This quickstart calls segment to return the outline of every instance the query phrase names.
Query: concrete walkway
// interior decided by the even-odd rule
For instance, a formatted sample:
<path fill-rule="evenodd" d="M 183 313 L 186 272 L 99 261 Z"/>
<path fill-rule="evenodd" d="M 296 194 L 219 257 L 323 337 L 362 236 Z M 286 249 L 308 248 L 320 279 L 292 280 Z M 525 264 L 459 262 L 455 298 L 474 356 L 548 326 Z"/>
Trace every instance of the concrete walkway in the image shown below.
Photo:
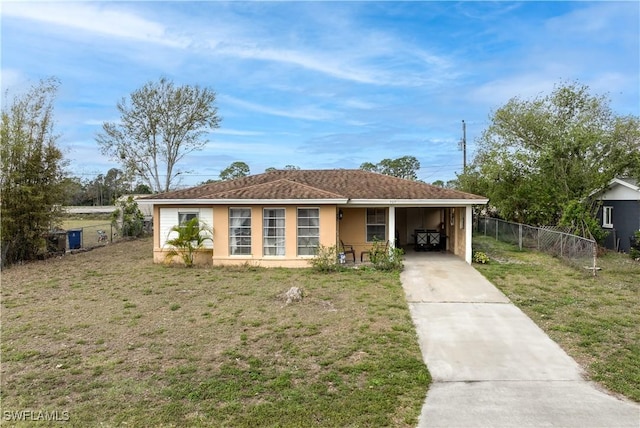
<path fill-rule="evenodd" d="M 436 253 L 408 253 L 401 279 L 417 331 L 422 354 L 433 378 L 419 421 L 419 427 L 560 427 L 567 428 L 640 427 L 640 405 L 605 393 L 593 383 L 584 380 L 581 368 L 534 323 L 476 270 L 455 256 Z"/>

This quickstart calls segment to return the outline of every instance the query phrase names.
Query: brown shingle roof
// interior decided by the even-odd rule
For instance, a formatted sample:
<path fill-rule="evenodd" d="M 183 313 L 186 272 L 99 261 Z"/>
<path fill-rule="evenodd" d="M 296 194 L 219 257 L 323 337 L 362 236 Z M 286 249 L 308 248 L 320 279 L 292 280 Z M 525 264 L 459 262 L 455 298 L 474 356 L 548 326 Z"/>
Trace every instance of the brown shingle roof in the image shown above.
<path fill-rule="evenodd" d="M 242 199 L 258 200 L 263 199 L 350 199 L 387 200 L 391 199 L 450 200 L 483 200 L 483 197 L 451 189 L 447 189 L 420 182 L 407 180 L 362 170 L 333 169 L 335 170 L 278 170 L 228 181 L 211 183 L 187 189 L 153 195 L 145 199 L 171 200 L 180 199 L 194 200 L 203 199 L 209 200 Z"/>

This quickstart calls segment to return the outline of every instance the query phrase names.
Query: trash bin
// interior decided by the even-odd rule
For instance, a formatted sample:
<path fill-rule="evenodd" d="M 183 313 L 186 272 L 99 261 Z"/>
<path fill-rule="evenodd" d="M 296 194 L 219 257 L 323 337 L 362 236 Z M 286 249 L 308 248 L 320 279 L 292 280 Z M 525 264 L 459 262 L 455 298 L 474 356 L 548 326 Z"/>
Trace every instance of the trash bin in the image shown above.
<path fill-rule="evenodd" d="M 77 249 L 81 249 L 82 247 L 82 229 L 73 229 L 67 231 L 68 240 L 69 244 L 69 248 L 70 250 Z"/>
<path fill-rule="evenodd" d="M 51 231 L 46 234 L 47 242 L 47 252 L 50 254 L 64 254 L 66 250 L 66 231 Z"/>

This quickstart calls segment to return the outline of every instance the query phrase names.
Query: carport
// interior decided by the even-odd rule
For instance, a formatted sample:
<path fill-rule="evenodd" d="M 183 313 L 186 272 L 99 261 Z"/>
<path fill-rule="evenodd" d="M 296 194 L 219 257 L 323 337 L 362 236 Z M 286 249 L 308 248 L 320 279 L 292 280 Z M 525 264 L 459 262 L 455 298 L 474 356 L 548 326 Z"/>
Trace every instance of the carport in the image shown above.
<path fill-rule="evenodd" d="M 356 253 L 360 254 L 369 250 L 372 243 L 369 227 L 378 227 L 384 237 L 378 235 L 379 239 L 401 248 L 407 252 L 417 252 L 426 257 L 434 252 L 447 252 L 453 254 L 470 263 L 472 259 L 472 208 L 474 204 L 487 202 L 464 199 L 448 200 L 445 206 L 442 200 L 391 200 L 384 203 L 371 204 L 374 201 L 360 201 L 351 199 L 348 204 L 338 205 L 338 215 L 339 223 L 337 229 L 339 240 L 353 247 Z M 377 214 L 380 220 L 372 226 L 372 213 Z"/>

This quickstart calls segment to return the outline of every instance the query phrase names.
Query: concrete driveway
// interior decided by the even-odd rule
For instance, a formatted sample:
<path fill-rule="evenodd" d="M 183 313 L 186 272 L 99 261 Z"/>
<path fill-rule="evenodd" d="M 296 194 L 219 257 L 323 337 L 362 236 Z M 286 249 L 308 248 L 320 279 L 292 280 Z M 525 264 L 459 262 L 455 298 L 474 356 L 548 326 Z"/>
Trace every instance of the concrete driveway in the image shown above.
<path fill-rule="evenodd" d="M 614 397 L 601 390 L 593 383 L 584 380 L 581 368 L 532 321 L 476 270 L 455 256 L 437 253 L 407 253 L 401 280 L 418 335 L 422 354 L 433 378 L 419 421 L 419 427 L 598 427 L 640 427 L 640 405 Z"/>

